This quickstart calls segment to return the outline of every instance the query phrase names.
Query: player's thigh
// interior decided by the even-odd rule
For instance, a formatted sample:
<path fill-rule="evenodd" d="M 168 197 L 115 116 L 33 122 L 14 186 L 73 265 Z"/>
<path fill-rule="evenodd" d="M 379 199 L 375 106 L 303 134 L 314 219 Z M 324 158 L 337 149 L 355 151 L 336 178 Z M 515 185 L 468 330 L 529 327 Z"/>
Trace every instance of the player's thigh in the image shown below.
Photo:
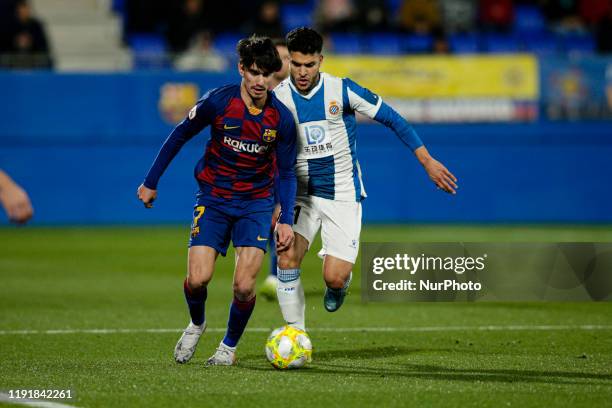
<path fill-rule="evenodd" d="M 316 206 L 312 196 L 297 196 L 294 211 L 294 219 L 293 230 L 295 234 L 295 239 L 293 244 L 288 250 L 278 254 L 280 266 L 286 268 L 296 267 L 300 265 L 303 258 L 308 250 L 321 226 L 321 219 L 319 210 Z"/>
<path fill-rule="evenodd" d="M 325 257 L 323 263 L 323 276 L 326 283 L 329 287 L 336 288 L 341 288 L 348 278 L 354 266 L 352 262 L 347 261 L 328 254 Z"/>
<path fill-rule="evenodd" d="M 214 270 L 215 261 L 219 253 L 215 249 L 208 246 L 193 246 L 189 248 L 188 257 L 188 282 L 190 287 L 198 287 L 206 284 L 211 280 Z"/>
<path fill-rule="evenodd" d="M 292 269 L 299 268 L 304 257 L 308 250 L 309 246 L 309 241 L 296 231 L 294 235 L 294 240 L 290 246 L 285 250 L 277 253 L 277 259 L 278 267 L 282 269 Z"/>
<path fill-rule="evenodd" d="M 357 202 L 345 202 L 321 199 L 320 203 L 322 218 L 321 234 L 322 238 L 322 248 L 318 255 L 322 257 L 330 255 L 341 260 L 354 264 L 358 255 L 360 234 L 361 230 L 361 203 Z"/>
<path fill-rule="evenodd" d="M 257 247 L 236 247 L 236 261 L 233 286 L 234 293 L 240 300 L 245 301 L 249 299 L 254 292 L 256 278 L 264 259 L 264 250 Z"/>
<path fill-rule="evenodd" d="M 225 257 L 229 244 L 233 225 L 233 218 L 229 215 L 217 208 L 217 205 L 206 205 L 199 203 L 195 206 L 189 242 L 189 247 L 191 248 L 203 246 L 212 248 Z"/>
<path fill-rule="evenodd" d="M 234 247 L 250 247 L 259 248 L 265 253 L 267 249 L 269 236 L 273 233 L 270 229 L 273 206 L 264 207 L 256 206 L 251 206 L 246 208 L 236 215 L 232 229 L 231 234 Z"/>

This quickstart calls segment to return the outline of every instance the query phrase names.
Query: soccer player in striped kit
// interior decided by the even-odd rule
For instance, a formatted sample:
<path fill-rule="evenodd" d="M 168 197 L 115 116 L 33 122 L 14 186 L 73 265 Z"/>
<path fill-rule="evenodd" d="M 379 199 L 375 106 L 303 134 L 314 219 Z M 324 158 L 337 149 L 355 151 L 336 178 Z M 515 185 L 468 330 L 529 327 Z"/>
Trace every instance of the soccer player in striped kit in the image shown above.
<path fill-rule="evenodd" d="M 215 353 L 207 361 L 208 365 L 234 365 L 236 346 L 247 324 L 255 305 L 255 281 L 266 251 L 274 202 L 273 182 L 276 162 L 278 169 L 281 215 L 276 227 L 278 249 L 282 250 L 292 243 L 294 236 L 291 228 L 296 187 L 294 168 L 296 157 L 296 130 L 292 115 L 284 105 L 268 91 L 268 83 L 273 73 L 281 69 L 281 61 L 271 39 L 252 37 L 240 41 L 237 46 L 240 61 L 238 67 L 242 80 L 240 84 L 220 87 L 207 92 L 190 111 L 187 118 L 176 127 L 164 143 L 143 183 L 138 189 L 138 197 L 149 209 L 156 197 L 158 181 L 169 164 L 184 144 L 209 125 L 211 130 L 204 155 L 196 164 L 195 175 L 199 185 L 189 243 L 188 273 L 184 283 L 184 292 L 191 320 L 175 347 L 174 356 L 176 362 L 185 363 L 192 358 L 200 337 L 206 328 L 205 308 L 207 285 L 212 277 L 217 256 L 225 255 L 231 239 L 236 250 L 236 263 L 233 285 L 234 297 L 230 307 L 226 333 Z"/>
<path fill-rule="evenodd" d="M 287 324 L 305 330 L 305 300 L 300 278 L 300 265 L 316 234 L 321 228 L 322 248 L 318 255 L 323 258 L 323 276 L 327 287 L 324 298 L 324 306 L 328 312 L 335 312 L 342 304 L 351 280 L 351 272 L 358 254 L 361 225 L 361 202 L 366 196 L 356 155 L 356 111 L 392 129 L 396 134 L 412 151 L 437 187 L 449 193 L 455 194 L 457 179 L 439 162 L 432 158 L 412 127 L 377 95 L 347 78 L 339 78 L 320 71 L 322 60 L 322 37 L 313 29 L 301 27 L 287 34 L 287 44 L 291 59 L 290 77 L 275 88 L 274 93 L 292 112 L 298 128 L 296 176 L 298 183 L 293 230 L 295 234 L 294 243 L 285 251 L 278 250 L 278 284 L 277 295 L 283 316 Z"/>

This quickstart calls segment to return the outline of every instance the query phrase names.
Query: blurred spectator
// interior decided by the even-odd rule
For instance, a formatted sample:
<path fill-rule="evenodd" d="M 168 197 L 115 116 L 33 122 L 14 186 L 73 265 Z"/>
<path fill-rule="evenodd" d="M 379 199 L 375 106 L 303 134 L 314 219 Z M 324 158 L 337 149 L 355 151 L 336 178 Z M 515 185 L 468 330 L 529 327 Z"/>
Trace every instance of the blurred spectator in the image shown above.
<path fill-rule="evenodd" d="M 612 8 L 612 0 L 581 0 L 579 5 L 579 9 L 580 15 L 584 23 L 591 27 L 595 26 L 602 20 L 607 17 L 609 13 Z"/>
<path fill-rule="evenodd" d="M 443 25 L 446 32 L 454 33 L 461 32 L 465 33 L 473 31 L 476 19 L 476 6 L 474 0 L 441 0 L 440 2 L 442 11 L 443 21 Z"/>
<path fill-rule="evenodd" d="M 439 29 L 434 32 L 432 47 L 432 52 L 435 54 L 450 54 L 450 45 L 446 36 L 443 30 Z"/>
<path fill-rule="evenodd" d="M 246 30 L 251 33 L 272 38 L 282 37 L 284 33 L 280 14 L 280 10 L 278 2 L 273 0 L 266 0 L 261 5 L 258 11 L 257 17 L 254 22 L 254 27 L 250 30 Z"/>
<path fill-rule="evenodd" d="M 514 8 L 512 0 L 480 0 L 479 11 L 479 19 L 482 26 L 485 30 L 506 31 L 510 29 L 514 20 Z"/>
<path fill-rule="evenodd" d="M 178 12 L 174 14 L 168 24 L 167 37 L 168 44 L 171 52 L 176 53 L 180 53 L 186 50 L 197 33 L 207 28 L 204 10 L 203 0 L 183 0 Z"/>
<path fill-rule="evenodd" d="M 25 190 L 12 180 L 10 176 L 0 169 L 0 203 L 4 209 L 10 221 L 15 223 L 22 224 L 26 223 L 33 216 L 33 209 L 28 195 Z"/>
<path fill-rule="evenodd" d="M 604 54 L 608 54 L 612 53 L 612 8 L 610 8 L 607 15 L 597 24 L 595 31 L 598 52 Z"/>
<path fill-rule="evenodd" d="M 4 43 L 4 47 L 3 54 L 0 59 L 0 65 L 11 68 L 25 69 L 34 68 L 52 68 L 52 63 L 47 38 L 43 24 L 37 19 L 33 17 L 31 6 L 27 0 L 17 0 L 14 4 L 14 18 L 8 23 L 8 27 L 5 34 L 7 39 Z"/>
<path fill-rule="evenodd" d="M 10 26 L 12 25 L 14 17 L 15 0 L 0 0 L 0 55 L 5 54 L 11 48 L 10 33 Z"/>
<path fill-rule="evenodd" d="M 435 30 L 439 28 L 441 23 L 441 17 L 440 8 L 438 2 L 434 0 L 404 0 L 400 9 L 399 24 L 401 29 L 417 34 L 425 35 L 430 34 Z"/>
<path fill-rule="evenodd" d="M 185 71 L 195 71 L 193 70 L 222 72 L 228 68 L 228 61 L 213 47 L 213 43 L 211 35 L 208 31 L 202 31 L 195 36 L 188 50 L 176 59 L 175 66 L 178 70 Z"/>
<path fill-rule="evenodd" d="M 323 33 L 348 31 L 353 29 L 356 21 L 356 10 L 351 0 L 320 0 L 315 11 L 314 21 L 318 29 Z"/>
<path fill-rule="evenodd" d="M 387 10 L 387 5 L 385 0 L 356 0 L 355 5 L 358 12 L 357 16 L 358 22 L 358 26 L 367 32 L 381 32 L 388 31 L 389 27 L 389 20 Z"/>
<path fill-rule="evenodd" d="M 580 32 L 584 31 L 584 26 L 579 14 L 578 7 L 578 0 L 544 0 L 543 5 L 543 10 L 548 20 L 554 27 L 555 31 L 562 32 Z"/>
<path fill-rule="evenodd" d="M 125 0 L 125 20 L 124 25 L 127 35 L 134 33 L 150 33 L 161 32 L 163 26 L 165 25 L 172 14 L 172 4 L 166 0 Z"/>

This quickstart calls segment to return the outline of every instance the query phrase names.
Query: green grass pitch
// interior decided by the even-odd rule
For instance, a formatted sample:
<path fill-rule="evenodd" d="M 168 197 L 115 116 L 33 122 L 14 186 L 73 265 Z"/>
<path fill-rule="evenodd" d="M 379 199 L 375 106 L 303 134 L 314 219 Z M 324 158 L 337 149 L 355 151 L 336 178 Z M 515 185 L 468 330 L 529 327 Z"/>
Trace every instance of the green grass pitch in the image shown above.
<path fill-rule="evenodd" d="M 232 255 L 219 260 L 207 303 L 207 320 L 211 329 L 202 339 L 193 361 L 185 365 L 174 364 L 171 351 L 188 319 L 181 286 L 186 266 L 187 227 L 156 227 L 38 228 L 0 228 L 0 394 L 12 389 L 71 389 L 75 398 L 58 402 L 80 407 L 251 406 L 265 407 L 430 406 L 460 407 L 479 406 L 609 406 L 612 396 L 612 303 L 451 303 L 363 304 L 360 300 L 358 272 L 347 301 L 339 312 L 332 314 L 323 311 L 320 260 L 309 254 L 302 269 L 307 295 L 307 324 L 315 348 L 311 367 L 294 371 L 275 371 L 266 360 L 263 349 L 268 331 L 283 324 L 277 304 L 260 299 L 238 350 L 238 366 L 205 368 L 204 363 L 223 336 L 231 294 Z M 470 226 L 365 226 L 362 236 L 363 241 L 612 241 L 612 227 L 540 226 Z M 110 329 L 106 332 L 77 332 L 83 329 Z M 46 330 L 75 330 L 52 334 Z M 145 329 L 170 329 L 146 333 Z M 499 330 L 484 330 L 491 324 Z M 588 325 L 596 328 L 569 328 Z"/>

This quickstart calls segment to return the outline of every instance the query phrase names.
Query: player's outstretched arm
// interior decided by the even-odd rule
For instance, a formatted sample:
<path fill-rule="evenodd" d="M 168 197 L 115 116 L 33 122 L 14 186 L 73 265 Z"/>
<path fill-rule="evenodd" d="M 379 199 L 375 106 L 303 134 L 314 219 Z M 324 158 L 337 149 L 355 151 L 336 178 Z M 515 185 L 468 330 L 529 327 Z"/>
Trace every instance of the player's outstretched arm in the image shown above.
<path fill-rule="evenodd" d="M 370 91 L 347 79 L 345 79 L 348 89 L 349 102 L 351 103 L 351 108 L 367 116 L 392 129 L 399 139 L 411 149 L 417 157 L 431 179 L 436 185 L 440 189 L 451 194 L 456 194 L 457 184 L 457 179 L 443 164 L 433 158 L 429 153 L 418 135 L 411 125 L 400 115 L 395 110 L 385 103 L 376 95 Z"/>
<path fill-rule="evenodd" d="M 190 111 L 188 115 L 180 124 L 176 126 L 163 144 L 159 152 L 145 178 L 144 183 L 139 186 L 137 192 L 137 196 L 144 204 L 146 208 L 152 208 L 152 204 L 157 195 L 157 187 L 159 180 L 172 160 L 186 143 L 211 123 L 216 111 L 216 106 L 213 100 L 216 93 L 216 89 L 205 94 Z"/>
<path fill-rule="evenodd" d="M 151 189 L 147 187 L 143 183 L 139 187 L 137 191 L 137 196 L 139 200 L 143 202 L 145 208 L 152 208 L 154 200 L 157 198 L 157 190 Z"/>
<path fill-rule="evenodd" d="M 19 224 L 25 224 L 33 216 L 33 209 L 28 195 L 25 190 L 16 183 L 4 172 L 0 169 L 0 203 L 5 210 L 10 221 Z"/>
<path fill-rule="evenodd" d="M 456 194 L 457 184 L 457 178 L 441 163 L 431 156 L 425 146 L 421 146 L 413 152 L 426 171 L 430 178 L 439 189 L 451 194 Z"/>

